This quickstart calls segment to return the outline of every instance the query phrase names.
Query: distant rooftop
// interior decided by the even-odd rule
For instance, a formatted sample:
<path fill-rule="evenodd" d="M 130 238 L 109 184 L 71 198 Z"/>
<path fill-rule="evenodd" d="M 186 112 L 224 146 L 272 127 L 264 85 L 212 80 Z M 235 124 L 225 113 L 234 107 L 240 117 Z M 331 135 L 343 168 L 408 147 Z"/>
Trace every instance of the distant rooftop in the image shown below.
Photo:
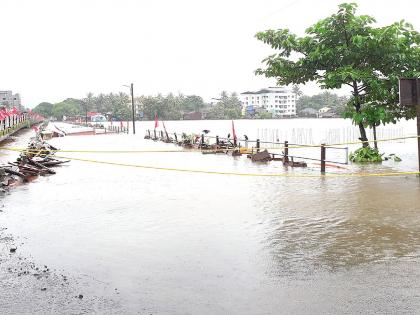
<path fill-rule="evenodd" d="M 287 88 L 283 87 L 269 87 L 267 88 L 261 89 L 257 91 L 247 91 L 240 94 L 259 94 L 276 93 L 288 93 L 289 91 Z"/>

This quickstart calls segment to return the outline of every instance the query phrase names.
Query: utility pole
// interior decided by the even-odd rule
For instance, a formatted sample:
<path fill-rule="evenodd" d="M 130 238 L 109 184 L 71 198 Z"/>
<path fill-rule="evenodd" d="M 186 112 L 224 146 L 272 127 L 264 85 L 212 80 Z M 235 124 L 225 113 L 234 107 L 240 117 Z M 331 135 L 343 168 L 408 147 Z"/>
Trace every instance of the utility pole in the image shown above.
<path fill-rule="evenodd" d="M 420 171 L 420 78 L 399 78 L 399 86 L 400 106 L 416 106 L 417 128 L 417 135 L 418 153 L 419 173 Z"/>
<path fill-rule="evenodd" d="M 131 83 L 131 89 L 130 87 L 131 93 L 132 110 L 132 116 L 133 130 L 133 134 L 135 134 L 135 113 L 134 96 L 134 92 L 133 83 Z"/>

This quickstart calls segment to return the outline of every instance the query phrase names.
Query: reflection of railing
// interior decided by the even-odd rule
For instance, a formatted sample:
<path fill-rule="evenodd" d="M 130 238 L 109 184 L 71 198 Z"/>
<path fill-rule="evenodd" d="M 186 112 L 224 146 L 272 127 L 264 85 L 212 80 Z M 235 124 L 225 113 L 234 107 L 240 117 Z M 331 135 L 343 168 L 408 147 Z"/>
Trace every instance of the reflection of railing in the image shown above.
<path fill-rule="evenodd" d="M 108 126 L 108 127 L 104 129 L 107 130 L 111 132 L 118 133 L 127 133 L 127 134 L 129 133 L 129 129 L 127 127 L 121 126 Z"/>
<path fill-rule="evenodd" d="M 358 128 L 353 126 L 347 126 L 349 127 L 333 128 L 328 128 L 322 133 L 315 134 L 312 128 L 293 128 L 288 130 L 269 128 L 261 128 L 257 129 L 257 138 L 264 142 L 277 142 L 281 139 L 288 139 L 292 142 L 299 144 L 313 144 L 318 142 L 333 143 L 337 143 L 357 141 L 360 137 L 360 132 Z M 400 138 L 404 136 L 405 132 L 403 127 L 392 127 L 390 128 L 382 127 L 377 129 L 377 139 L 386 138 Z M 368 138 L 373 138 L 373 132 L 370 128 L 366 130 Z"/>

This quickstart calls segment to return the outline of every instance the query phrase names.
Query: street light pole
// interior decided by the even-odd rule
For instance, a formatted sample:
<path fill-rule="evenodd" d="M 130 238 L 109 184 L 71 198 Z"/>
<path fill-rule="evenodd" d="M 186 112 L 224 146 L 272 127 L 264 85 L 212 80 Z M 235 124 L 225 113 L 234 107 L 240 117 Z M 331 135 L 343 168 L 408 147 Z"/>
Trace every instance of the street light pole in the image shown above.
<path fill-rule="evenodd" d="M 134 92 L 133 83 L 131 83 L 131 89 L 130 87 L 131 93 L 132 110 L 132 116 L 133 130 L 133 134 L 135 134 L 135 114 L 134 97 Z"/>

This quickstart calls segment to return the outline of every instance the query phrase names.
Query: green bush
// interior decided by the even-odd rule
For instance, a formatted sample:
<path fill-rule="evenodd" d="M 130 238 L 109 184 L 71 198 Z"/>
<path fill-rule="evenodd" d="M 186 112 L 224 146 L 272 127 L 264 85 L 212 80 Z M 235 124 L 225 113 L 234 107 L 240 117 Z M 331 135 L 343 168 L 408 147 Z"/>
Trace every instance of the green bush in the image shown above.
<path fill-rule="evenodd" d="M 394 154 L 389 154 L 391 155 L 383 157 L 384 153 L 380 154 L 378 150 L 370 147 L 363 147 L 358 149 L 354 152 L 350 153 L 349 158 L 351 162 L 360 163 L 380 163 L 387 160 L 392 160 L 396 162 L 400 162 L 402 158 L 400 158 Z"/>
<path fill-rule="evenodd" d="M 378 163 L 382 162 L 382 154 L 379 153 L 378 150 L 374 149 L 370 147 L 364 147 L 357 149 L 354 153 L 350 153 L 350 157 L 349 157 L 351 162 L 362 163 Z"/>

